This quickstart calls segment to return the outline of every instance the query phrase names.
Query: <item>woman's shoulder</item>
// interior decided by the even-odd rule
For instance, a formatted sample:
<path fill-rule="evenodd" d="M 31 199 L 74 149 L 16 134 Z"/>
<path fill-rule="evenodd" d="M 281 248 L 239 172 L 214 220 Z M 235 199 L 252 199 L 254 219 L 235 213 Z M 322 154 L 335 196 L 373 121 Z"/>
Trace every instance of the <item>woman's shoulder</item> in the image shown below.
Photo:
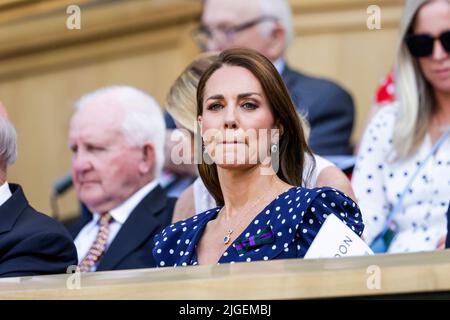
<path fill-rule="evenodd" d="M 342 191 L 332 187 L 305 188 L 298 187 L 293 190 L 296 196 L 295 200 L 297 200 L 300 209 L 304 212 L 308 211 L 315 215 L 320 215 L 320 220 L 329 214 L 332 213 L 342 217 L 348 217 L 349 215 L 356 216 L 356 221 L 361 220 L 360 216 L 361 214 L 358 206 L 354 200 Z"/>
<path fill-rule="evenodd" d="M 327 209 L 330 213 L 341 212 L 347 209 L 359 209 L 355 202 L 346 194 L 332 187 L 305 188 L 298 186 L 290 189 L 286 192 L 280 195 L 273 201 L 272 206 L 276 212 L 283 214 L 290 214 L 293 212 L 304 212 L 308 210 L 312 211 L 314 213 L 318 207 Z M 320 210 L 321 213 L 324 210 Z"/>
<path fill-rule="evenodd" d="M 285 203 L 290 204 L 293 198 L 298 203 L 303 203 L 308 206 L 315 201 L 319 200 L 323 202 L 324 201 L 326 202 L 335 199 L 344 199 L 348 200 L 353 201 L 349 196 L 335 188 L 331 187 L 323 186 L 325 187 L 308 188 L 297 186 L 298 187 L 293 187 L 286 192 L 278 196 L 274 201 L 280 203 Z"/>
<path fill-rule="evenodd" d="M 205 212 L 210 208 L 216 207 L 216 203 L 214 199 L 211 195 L 200 177 L 199 177 L 194 181 L 193 186 L 193 192 L 195 211 L 198 212 Z"/>
<path fill-rule="evenodd" d="M 394 101 L 394 102 L 384 105 L 384 106 L 379 108 L 379 109 L 374 115 L 371 121 L 371 124 L 378 124 L 379 127 L 383 124 L 388 124 L 393 125 L 399 115 L 399 108 L 400 106 L 398 101 Z"/>
<path fill-rule="evenodd" d="M 280 258 L 292 257 L 292 250 L 296 251 L 295 256 L 303 257 L 328 216 L 334 214 L 358 235 L 362 235 L 363 229 L 362 217 L 358 207 L 353 200 L 338 190 L 330 187 L 314 188 L 293 187 L 286 192 L 281 194 L 262 212 L 258 219 L 254 221 L 252 227 L 247 234 L 238 239 L 236 250 L 243 250 L 240 254 L 247 253 L 247 261 L 262 260 L 268 260 Z M 259 246 L 263 241 L 267 241 L 265 246 Z M 295 248 L 290 247 L 291 243 L 295 243 Z M 245 250 L 253 250 L 250 254 Z"/>
<path fill-rule="evenodd" d="M 321 188 L 308 189 L 304 189 L 304 201 L 306 202 L 305 207 L 302 212 L 303 220 L 309 222 L 313 221 L 321 226 L 330 214 L 334 214 L 358 235 L 362 234 L 364 228 L 363 219 L 360 209 L 353 199 L 344 193 L 332 187 L 319 187 Z"/>
<path fill-rule="evenodd" d="M 158 266 L 164 267 L 165 266 L 176 265 L 176 262 L 180 260 L 180 257 L 189 252 L 186 250 L 196 244 L 192 243 L 196 237 L 197 233 L 201 230 L 202 226 L 208 222 L 221 208 L 217 207 L 197 214 L 187 219 L 176 222 L 166 227 L 154 237 L 154 242 L 153 255 L 157 262 Z"/>
<path fill-rule="evenodd" d="M 370 121 L 365 131 L 360 145 L 357 162 L 358 166 L 358 160 L 365 158 L 368 160 L 374 160 L 370 157 L 366 157 L 365 155 L 373 153 L 377 156 L 384 158 L 390 151 L 392 148 L 392 141 L 395 125 L 398 120 L 399 114 L 399 102 L 395 102 L 382 107 L 378 110 Z"/>
<path fill-rule="evenodd" d="M 212 215 L 220 210 L 220 208 L 216 207 L 197 214 L 193 216 L 183 220 L 178 221 L 167 226 L 160 232 L 159 236 L 164 237 L 168 235 L 173 236 L 177 236 L 181 235 L 189 230 L 193 231 L 197 229 L 197 225 L 198 225 L 205 220 L 209 220 Z"/>

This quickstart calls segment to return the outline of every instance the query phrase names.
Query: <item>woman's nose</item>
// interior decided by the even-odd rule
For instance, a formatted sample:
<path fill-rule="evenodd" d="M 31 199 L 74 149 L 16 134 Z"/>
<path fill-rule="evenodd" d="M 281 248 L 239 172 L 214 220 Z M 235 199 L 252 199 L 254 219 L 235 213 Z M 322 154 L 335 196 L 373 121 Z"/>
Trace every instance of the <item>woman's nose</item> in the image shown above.
<path fill-rule="evenodd" d="M 437 40 L 434 43 L 433 51 L 432 56 L 434 60 L 439 60 L 447 58 L 448 54 L 447 52 L 442 45 L 441 41 Z"/>
<path fill-rule="evenodd" d="M 236 108 L 234 106 L 230 106 L 226 109 L 224 123 L 224 128 L 227 129 L 234 129 L 238 128 L 238 124 L 236 112 Z"/>

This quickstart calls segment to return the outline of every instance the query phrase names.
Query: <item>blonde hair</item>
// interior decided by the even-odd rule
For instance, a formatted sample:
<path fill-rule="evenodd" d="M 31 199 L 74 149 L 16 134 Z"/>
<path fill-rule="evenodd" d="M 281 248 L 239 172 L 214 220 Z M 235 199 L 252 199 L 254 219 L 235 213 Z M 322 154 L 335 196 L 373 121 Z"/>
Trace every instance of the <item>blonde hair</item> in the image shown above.
<path fill-rule="evenodd" d="M 428 126 L 432 116 L 435 111 L 435 100 L 433 90 L 431 86 L 425 78 L 416 59 L 412 57 L 404 41 L 406 35 L 411 32 L 417 13 L 423 6 L 437 0 L 408 0 L 406 2 L 400 26 L 400 33 L 396 60 L 396 77 L 395 81 L 399 104 L 399 114 L 394 129 L 393 138 L 394 152 L 390 157 L 391 161 L 408 158 L 414 152 L 423 140 L 427 132 Z"/>
<path fill-rule="evenodd" d="M 178 77 L 171 87 L 166 99 L 166 110 L 174 119 L 177 122 L 192 133 L 196 133 L 197 129 L 197 109 L 196 94 L 199 81 L 203 73 L 217 58 L 219 54 L 212 52 L 209 52 L 201 54 L 190 63 Z"/>

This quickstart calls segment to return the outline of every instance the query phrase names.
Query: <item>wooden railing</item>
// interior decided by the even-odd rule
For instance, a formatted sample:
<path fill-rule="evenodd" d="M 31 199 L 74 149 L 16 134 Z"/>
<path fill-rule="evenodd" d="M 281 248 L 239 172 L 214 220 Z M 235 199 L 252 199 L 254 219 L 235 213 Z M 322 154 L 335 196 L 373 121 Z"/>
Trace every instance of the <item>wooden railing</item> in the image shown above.
<path fill-rule="evenodd" d="M 435 292 L 450 292 L 450 250 L 437 252 L 385 255 L 332 259 L 302 260 L 298 259 L 205 266 L 100 272 L 96 273 L 25 277 L 19 278 L 6 278 L 0 280 L 0 299 L 190 299 L 298 299 L 352 297 L 375 297 L 391 295 L 428 294 Z"/>

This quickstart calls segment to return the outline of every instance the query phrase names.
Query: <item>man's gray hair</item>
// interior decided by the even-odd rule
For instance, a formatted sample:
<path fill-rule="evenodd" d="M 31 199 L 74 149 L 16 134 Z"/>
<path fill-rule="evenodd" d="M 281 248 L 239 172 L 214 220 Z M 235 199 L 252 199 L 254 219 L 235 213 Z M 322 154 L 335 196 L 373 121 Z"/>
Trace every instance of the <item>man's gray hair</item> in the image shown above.
<path fill-rule="evenodd" d="M 286 39 L 285 50 L 293 41 L 295 36 L 292 18 L 292 13 L 289 2 L 288 0 L 257 0 L 260 2 L 261 10 L 262 15 L 267 16 L 272 16 L 278 19 L 280 23 L 283 27 L 286 33 Z M 266 24 L 262 24 L 263 29 Z"/>
<path fill-rule="evenodd" d="M 142 146 L 146 143 L 150 143 L 154 145 L 155 157 L 156 162 L 154 174 L 157 179 L 161 174 L 164 163 L 165 121 L 160 106 L 155 99 L 142 91 L 130 86 L 111 86 L 99 89 L 82 97 L 76 102 L 74 106 L 76 110 L 80 110 L 101 96 L 106 96 L 113 99 L 115 104 L 123 109 L 126 115 L 123 120 L 122 127 L 122 131 L 127 142 L 133 146 Z"/>
<path fill-rule="evenodd" d="M 9 166 L 15 163 L 17 156 L 17 144 L 16 131 L 12 123 L 7 119 L 3 117 L 0 117 L 0 163 L 4 163 Z"/>

